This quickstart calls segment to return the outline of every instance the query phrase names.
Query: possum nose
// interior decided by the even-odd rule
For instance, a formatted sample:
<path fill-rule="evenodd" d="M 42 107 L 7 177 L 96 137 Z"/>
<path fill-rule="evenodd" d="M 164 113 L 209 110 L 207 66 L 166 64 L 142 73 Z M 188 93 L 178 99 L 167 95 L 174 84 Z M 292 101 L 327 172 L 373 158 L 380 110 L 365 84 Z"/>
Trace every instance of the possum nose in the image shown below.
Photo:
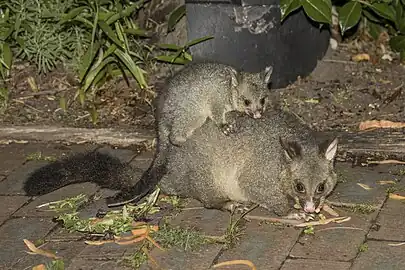
<path fill-rule="evenodd" d="M 256 111 L 253 116 L 254 120 L 255 119 L 261 118 L 262 115 L 261 114 L 259 111 Z"/>
<path fill-rule="evenodd" d="M 305 203 L 304 210 L 305 212 L 310 213 L 311 213 L 315 212 L 316 208 L 315 209 L 315 204 L 312 202 L 308 201 Z"/>

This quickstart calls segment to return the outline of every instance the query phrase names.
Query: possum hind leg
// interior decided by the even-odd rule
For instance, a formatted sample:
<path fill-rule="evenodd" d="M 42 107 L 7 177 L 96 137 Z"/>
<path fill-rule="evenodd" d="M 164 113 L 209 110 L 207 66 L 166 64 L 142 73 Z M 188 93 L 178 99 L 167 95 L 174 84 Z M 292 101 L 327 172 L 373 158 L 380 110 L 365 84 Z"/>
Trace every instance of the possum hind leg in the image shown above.
<path fill-rule="evenodd" d="M 207 118 L 207 116 L 203 115 L 197 115 L 193 116 L 189 115 L 188 116 L 187 118 L 179 118 L 172 124 L 171 131 L 169 135 L 169 139 L 172 144 L 178 146 L 184 143 L 190 137 L 191 137 L 195 130 L 201 127 L 205 122 Z"/>

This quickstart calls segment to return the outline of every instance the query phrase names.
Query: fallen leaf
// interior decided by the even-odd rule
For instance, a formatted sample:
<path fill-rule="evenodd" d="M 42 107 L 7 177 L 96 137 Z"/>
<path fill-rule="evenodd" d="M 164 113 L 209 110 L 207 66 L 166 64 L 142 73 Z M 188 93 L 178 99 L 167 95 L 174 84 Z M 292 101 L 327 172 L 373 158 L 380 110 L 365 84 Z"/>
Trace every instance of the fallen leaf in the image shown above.
<path fill-rule="evenodd" d="M 337 217 L 339 217 L 339 214 L 328 205 L 326 204 L 324 204 L 323 209 L 326 212 L 332 216 Z"/>
<path fill-rule="evenodd" d="M 397 195 L 399 194 L 390 193 L 389 196 L 390 199 L 401 200 L 405 200 L 405 196 Z"/>
<path fill-rule="evenodd" d="M 396 246 L 394 247 L 399 246 L 405 245 L 405 242 L 401 242 L 403 243 L 392 243 L 387 245 L 392 246 Z"/>
<path fill-rule="evenodd" d="M 240 265 L 240 264 L 249 266 L 251 269 L 252 270 L 257 270 L 257 269 L 253 263 L 251 261 L 247 260 L 234 260 L 230 261 L 227 261 L 219 263 L 213 266 L 213 268 L 217 268 L 222 266 L 235 265 Z"/>
<path fill-rule="evenodd" d="M 405 164 L 405 162 L 404 161 L 394 160 L 383 160 L 381 161 L 367 161 L 368 164 Z"/>
<path fill-rule="evenodd" d="M 137 237 L 127 241 L 115 241 L 116 244 L 121 245 L 128 245 L 136 243 L 141 241 L 145 239 L 147 237 L 145 236 L 139 236 L 141 237 Z"/>
<path fill-rule="evenodd" d="M 365 184 L 359 183 L 356 184 L 358 185 L 364 189 L 367 190 L 371 190 L 372 188 Z"/>
<path fill-rule="evenodd" d="M 359 126 L 359 130 L 365 130 L 373 128 L 403 128 L 405 127 L 405 123 L 401 122 L 394 122 L 386 120 L 370 120 L 362 122 L 361 122 Z"/>
<path fill-rule="evenodd" d="M 331 222 L 340 223 L 348 221 L 352 218 L 349 217 L 335 217 L 337 218 L 332 218 L 324 220 L 308 222 L 306 222 L 295 225 L 295 227 L 303 227 L 319 225 L 325 225 L 331 223 Z"/>
<path fill-rule="evenodd" d="M 93 245 L 97 246 L 102 245 L 108 243 L 114 243 L 114 240 L 102 240 L 98 241 L 85 241 L 85 243 L 89 245 Z"/>
<path fill-rule="evenodd" d="M 380 185 L 395 184 L 396 184 L 396 182 L 391 180 L 380 180 L 382 181 L 378 181 Z"/>
<path fill-rule="evenodd" d="M 359 54 L 352 56 L 352 60 L 356 62 L 365 61 L 370 61 L 370 57 L 369 54 L 363 53 L 361 54 Z"/>
<path fill-rule="evenodd" d="M 43 264 L 39 264 L 41 265 L 37 265 L 32 268 L 32 270 L 46 270 L 46 266 Z"/>
<path fill-rule="evenodd" d="M 23 239 L 24 242 L 29 249 L 30 250 L 31 250 L 33 254 L 36 254 L 44 256 L 50 258 L 56 259 L 60 259 L 60 257 L 56 256 L 56 255 L 49 251 L 42 250 L 36 247 L 33 243 L 26 239 Z M 29 253 L 28 251 L 27 253 Z"/>

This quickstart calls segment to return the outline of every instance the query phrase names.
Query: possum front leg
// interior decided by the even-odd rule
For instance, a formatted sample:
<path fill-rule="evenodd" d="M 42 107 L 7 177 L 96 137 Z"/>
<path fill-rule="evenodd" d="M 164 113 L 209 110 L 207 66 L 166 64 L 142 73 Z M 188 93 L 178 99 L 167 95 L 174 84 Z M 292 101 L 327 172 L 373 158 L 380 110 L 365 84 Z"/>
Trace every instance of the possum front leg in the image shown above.
<path fill-rule="evenodd" d="M 212 113 L 211 118 L 224 134 L 228 136 L 229 134 L 234 133 L 237 131 L 236 119 L 233 117 L 229 120 L 227 119 L 227 115 L 228 111 L 223 107 L 219 106 L 214 106 L 212 109 Z"/>

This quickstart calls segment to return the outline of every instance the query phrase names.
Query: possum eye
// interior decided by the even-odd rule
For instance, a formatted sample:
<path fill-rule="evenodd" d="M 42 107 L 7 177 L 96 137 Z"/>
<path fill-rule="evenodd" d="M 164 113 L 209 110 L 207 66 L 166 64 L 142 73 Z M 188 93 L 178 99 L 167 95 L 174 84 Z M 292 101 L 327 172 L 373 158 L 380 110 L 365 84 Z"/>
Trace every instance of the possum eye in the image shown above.
<path fill-rule="evenodd" d="M 245 99 L 244 102 L 245 106 L 249 106 L 251 103 L 251 101 L 247 99 Z"/>
<path fill-rule="evenodd" d="M 263 105 L 265 104 L 266 98 L 265 97 L 260 99 L 260 104 Z"/>
<path fill-rule="evenodd" d="M 301 183 L 297 183 L 295 186 L 295 187 L 297 191 L 297 192 L 301 193 L 304 193 L 305 192 L 305 188 L 303 184 Z"/>
<path fill-rule="evenodd" d="M 319 184 L 316 191 L 317 193 L 321 193 L 324 192 L 325 188 L 325 187 L 324 183 L 320 183 L 322 184 Z"/>

